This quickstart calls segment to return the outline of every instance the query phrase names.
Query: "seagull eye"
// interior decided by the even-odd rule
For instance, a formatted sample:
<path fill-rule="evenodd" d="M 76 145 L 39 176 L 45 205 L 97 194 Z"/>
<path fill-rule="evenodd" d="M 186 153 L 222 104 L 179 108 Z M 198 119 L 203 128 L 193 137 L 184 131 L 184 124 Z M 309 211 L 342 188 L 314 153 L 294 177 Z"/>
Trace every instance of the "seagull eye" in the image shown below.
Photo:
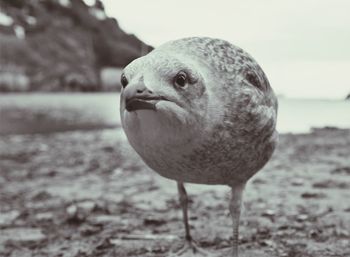
<path fill-rule="evenodd" d="M 174 81 L 174 85 L 178 87 L 185 87 L 188 81 L 187 80 L 187 74 L 185 72 L 181 71 L 175 76 Z"/>
<path fill-rule="evenodd" d="M 128 82 L 128 81 L 124 73 L 121 75 L 121 83 L 123 88 L 125 88 L 127 86 Z"/>

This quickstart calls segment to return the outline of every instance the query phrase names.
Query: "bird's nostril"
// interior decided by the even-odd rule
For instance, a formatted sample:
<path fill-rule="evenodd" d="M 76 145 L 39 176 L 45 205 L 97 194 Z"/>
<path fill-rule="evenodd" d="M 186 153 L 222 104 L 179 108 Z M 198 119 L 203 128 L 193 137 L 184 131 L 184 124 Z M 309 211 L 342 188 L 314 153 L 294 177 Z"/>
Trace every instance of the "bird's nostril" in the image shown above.
<path fill-rule="evenodd" d="M 137 89 L 136 93 L 137 92 L 139 94 L 143 93 L 144 90 L 140 89 Z"/>
<path fill-rule="evenodd" d="M 148 90 L 148 91 L 151 95 L 153 92 L 152 90 Z"/>

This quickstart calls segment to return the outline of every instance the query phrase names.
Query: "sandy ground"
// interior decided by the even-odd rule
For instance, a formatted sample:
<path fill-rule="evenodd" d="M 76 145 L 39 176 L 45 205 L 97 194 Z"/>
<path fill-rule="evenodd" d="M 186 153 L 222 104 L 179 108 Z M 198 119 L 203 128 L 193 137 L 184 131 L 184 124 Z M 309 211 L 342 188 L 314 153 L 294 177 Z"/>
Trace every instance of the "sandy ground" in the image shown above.
<path fill-rule="evenodd" d="M 182 218 L 175 183 L 162 178 L 144 165 L 128 145 L 122 132 L 116 129 L 25 135 L 0 135 L 0 256 L 23 257 L 36 256 L 51 257 L 146 256 L 167 256 L 169 250 L 181 247 L 183 232 Z M 240 248 L 241 256 L 300 257 L 350 257 L 350 130 L 320 129 L 310 134 L 281 134 L 279 146 L 269 164 L 253 178 L 246 187 L 244 206 L 241 223 Z M 201 247 L 216 254 L 227 255 L 226 249 L 230 246 L 231 224 L 228 208 L 229 189 L 221 186 L 204 186 L 187 184 L 187 188 L 191 197 L 190 220 L 193 236 Z"/>

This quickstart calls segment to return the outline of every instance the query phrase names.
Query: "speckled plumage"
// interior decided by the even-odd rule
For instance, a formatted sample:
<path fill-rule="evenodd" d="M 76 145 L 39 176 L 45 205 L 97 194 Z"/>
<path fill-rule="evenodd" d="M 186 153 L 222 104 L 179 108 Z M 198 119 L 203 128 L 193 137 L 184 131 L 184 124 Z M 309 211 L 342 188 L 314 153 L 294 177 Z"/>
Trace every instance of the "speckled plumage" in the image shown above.
<path fill-rule="evenodd" d="M 175 108 L 158 103 L 159 110 L 155 111 L 144 110 L 133 113 L 125 113 L 122 94 L 121 113 L 123 126 L 131 144 L 148 165 L 163 176 L 183 182 L 210 184 L 223 184 L 232 185 L 245 182 L 260 169 L 264 166 L 273 152 L 277 139 L 277 134 L 275 130 L 277 110 L 277 100 L 262 69 L 250 55 L 226 41 L 218 39 L 193 37 L 169 42 L 156 49 L 146 56 L 138 59 L 125 68 L 125 72 L 130 84 L 142 82 L 153 91 L 166 96 L 178 104 Z M 198 81 L 188 86 L 188 90 L 180 90 L 174 89 L 171 79 L 181 70 L 189 70 Z M 143 122 L 141 116 L 147 117 L 147 122 Z M 152 124 L 145 125 L 151 120 Z"/>
<path fill-rule="evenodd" d="M 184 220 L 186 244 L 184 250 L 180 251 L 177 256 L 208 256 L 198 249 L 191 238 L 187 213 L 188 199 L 183 182 L 230 185 L 232 194 L 229 206 L 232 218 L 232 257 L 238 257 L 238 231 L 242 193 L 247 180 L 264 166 L 271 156 L 277 141 L 276 123 L 277 113 L 277 100 L 263 71 L 253 58 L 241 49 L 223 40 L 217 39 L 192 37 L 169 42 L 157 48 L 147 55 L 132 62 L 124 70 L 120 109 L 122 125 L 130 143 L 146 163 L 158 173 L 177 182 Z"/>

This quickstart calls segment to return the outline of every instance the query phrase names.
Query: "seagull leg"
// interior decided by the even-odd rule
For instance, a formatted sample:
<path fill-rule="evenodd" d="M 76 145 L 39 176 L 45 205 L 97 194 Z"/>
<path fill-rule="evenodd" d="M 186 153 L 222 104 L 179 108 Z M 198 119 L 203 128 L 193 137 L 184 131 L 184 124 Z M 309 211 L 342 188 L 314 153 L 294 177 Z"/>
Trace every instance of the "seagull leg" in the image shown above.
<path fill-rule="evenodd" d="M 185 227 L 185 237 L 186 241 L 191 242 L 192 242 L 192 238 L 190 234 L 190 229 L 188 219 L 188 198 L 186 190 L 183 183 L 179 182 L 177 184 L 179 196 L 179 198 L 183 214 L 183 220 Z"/>
<path fill-rule="evenodd" d="M 191 236 L 190 232 L 190 228 L 188 220 L 188 197 L 183 183 L 182 182 L 178 182 L 177 184 L 180 202 L 183 214 L 183 220 L 185 227 L 185 243 L 184 247 L 177 252 L 172 254 L 171 257 L 174 256 L 178 257 L 183 256 L 185 257 L 190 256 L 196 257 L 205 256 L 211 256 L 198 247 L 197 247 L 194 241 Z"/>
<path fill-rule="evenodd" d="M 231 195 L 230 207 L 229 207 L 232 218 L 233 224 L 233 243 L 232 247 L 233 247 L 232 257 L 238 257 L 238 253 L 239 235 L 239 224 L 240 220 L 241 206 L 243 190 L 245 185 L 241 185 L 236 185 L 232 186 Z"/>

